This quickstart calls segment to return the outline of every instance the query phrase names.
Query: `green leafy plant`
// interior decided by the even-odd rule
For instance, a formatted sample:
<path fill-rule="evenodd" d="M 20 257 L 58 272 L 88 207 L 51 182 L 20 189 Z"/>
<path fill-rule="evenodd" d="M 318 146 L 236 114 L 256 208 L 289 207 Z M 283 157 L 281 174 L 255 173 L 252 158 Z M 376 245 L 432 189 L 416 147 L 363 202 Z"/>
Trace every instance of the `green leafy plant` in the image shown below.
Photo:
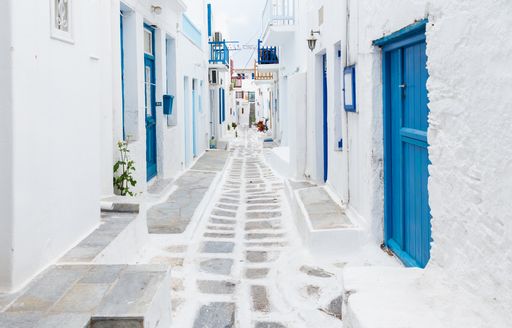
<path fill-rule="evenodd" d="M 232 122 L 232 128 L 235 129 L 237 128 L 237 124 L 234 122 Z"/>
<path fill-rule="evenodd" d="M 115 163 L 113 168 L 114 172 L 113 184 L 117 192 L 122 196 L 135 196 L 135 193 L 131 190 L 137 183 L 133 176 L 133 174 L 135 171 L 134 161 L 129 158 L 129 154 L 128 143 L 125 141 L 119 141 L 117 145 L 120 155 L 120 159 Z"/>

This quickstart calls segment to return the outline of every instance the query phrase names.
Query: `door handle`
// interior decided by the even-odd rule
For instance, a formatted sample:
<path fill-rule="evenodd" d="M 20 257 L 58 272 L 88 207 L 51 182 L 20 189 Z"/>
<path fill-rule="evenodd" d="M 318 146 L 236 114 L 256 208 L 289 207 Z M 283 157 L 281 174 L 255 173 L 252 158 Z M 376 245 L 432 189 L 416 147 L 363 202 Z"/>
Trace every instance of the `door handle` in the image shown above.
<path fill-rule="evenodd" d="M 406 88 L 406 84 L 401 84 L 400 83 L 399 88 L 403 88 L 401 89 Z"/>

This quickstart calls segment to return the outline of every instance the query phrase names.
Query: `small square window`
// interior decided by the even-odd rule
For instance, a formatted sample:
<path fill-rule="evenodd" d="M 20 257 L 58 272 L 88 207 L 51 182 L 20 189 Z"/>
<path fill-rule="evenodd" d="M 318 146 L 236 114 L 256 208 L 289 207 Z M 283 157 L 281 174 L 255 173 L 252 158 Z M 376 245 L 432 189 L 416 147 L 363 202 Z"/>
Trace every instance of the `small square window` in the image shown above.
<path fill-rule="evenodd" d="M 343 77 L 344 105 L 345 111 L 356 112 L 356 84 L 355 65 L 345 67 Z"/>

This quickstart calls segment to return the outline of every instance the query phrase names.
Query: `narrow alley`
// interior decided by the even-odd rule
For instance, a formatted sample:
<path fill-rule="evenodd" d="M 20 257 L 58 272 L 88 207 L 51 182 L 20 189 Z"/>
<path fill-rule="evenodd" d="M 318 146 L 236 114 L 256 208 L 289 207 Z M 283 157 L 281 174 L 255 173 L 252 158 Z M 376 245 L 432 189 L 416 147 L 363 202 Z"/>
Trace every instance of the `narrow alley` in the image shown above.
<path fill-rule="evenodd" d="M 263 142 L 253 130 L 245 130 L 233 143 L 219 183 L 204 215 L 200 218 L 194 233 L 190 238 L 170 237 L 161 235 L 154 239 L 141 262 L 171 264 L 172 270 L 173 323 L 178 327 L 246 327 L 269 328 L 294 327 L 341 327 L 341 304 L 340 273 L 344 263 L 326 263 L 307 255 L 301 244 L 285 190 L 284 180 L 270 169 L 264 158 Z"/>
<path fill-rule="evenodd" d="M 512 0 L 0 0 L 0 328 L 512 328 L 512 99 Z"/>

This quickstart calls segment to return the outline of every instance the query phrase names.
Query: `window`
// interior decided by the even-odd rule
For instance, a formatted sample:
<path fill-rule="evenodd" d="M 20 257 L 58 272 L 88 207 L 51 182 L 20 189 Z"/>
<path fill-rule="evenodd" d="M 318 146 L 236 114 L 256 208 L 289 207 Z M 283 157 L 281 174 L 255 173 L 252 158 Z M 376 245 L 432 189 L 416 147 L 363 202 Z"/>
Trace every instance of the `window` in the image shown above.
<path fill-rule="evenodd" d="M 152 39 L 153 41 L 153 35 L 152 31 L 145 29 L 144 30 L 144 50 L 145 54 L 152 55 L 153 55 L 153 44 Z"/>
<path fill-rule="evenodd" d="M 244 98 L 244 92 L 242 91 L 236 91 L 236 99 L 240 99 Z"/>
<path fill-rule="evenodd" d="M 356 112 L 356 83 L 355 66 L 353 65 L 351 66 L 345 67 L 343 76 L 344 92 L 344 105 L 345 111 Z"/>
<path fill-rule="evenodd" d="M 250 102 L 255 102 L 255 92 L 248 92 L 248 97 Z"/>

